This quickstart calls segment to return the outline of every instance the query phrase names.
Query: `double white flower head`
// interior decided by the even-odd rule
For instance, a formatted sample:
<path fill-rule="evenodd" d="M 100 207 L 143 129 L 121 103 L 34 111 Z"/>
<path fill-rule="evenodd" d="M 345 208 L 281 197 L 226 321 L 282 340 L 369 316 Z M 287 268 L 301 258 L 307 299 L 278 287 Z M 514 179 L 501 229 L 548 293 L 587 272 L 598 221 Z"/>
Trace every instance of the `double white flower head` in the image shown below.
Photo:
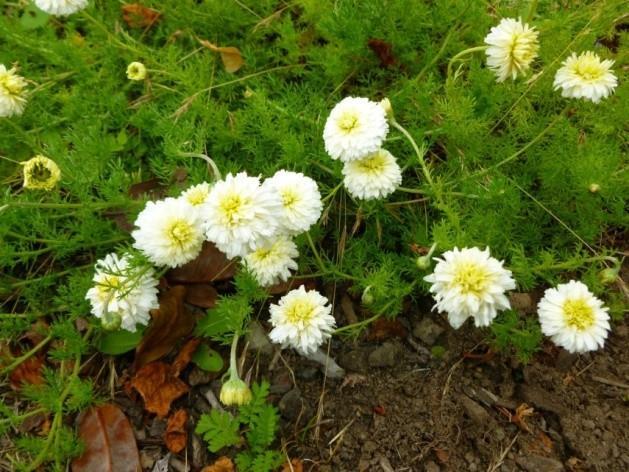
<path fill-rule="evenodd" d="M 381 148 L 389 130 L 387 112 L 388 100 L 384 105 L 365 98 L 349 96 L 343 99 L 333 108 L 325 124 L 323 135 L 326 150 L 332 158 L 341 160 L 344 164 L 343 170 L 344 184 L 347 190 L 354 198 L 366 200 L 384 198 L 394 192 L 402 180 L 401 170 L 395 158 L 387 151 Z"/>
<path fill-rule="evenodd" d="M 158 280 L 155 278 L 153 269 L 149 267 L 134 267 L 129 264 L 128 256 L 124 255 L 120 258 L 114 252 L 96 263 L 96 270 L 93 280 L 95 286 L 88 290 L 86 297 L 91 303 L 93 315 L 100 319 L 105 327 L 112 329 L 122 328 L 135 333 L 137 324 L 146 325 L 150 319 L 149 310 L 158 308 L 157 291 Z"/>
<path fill-rule="evenodd" d="M 435 308 L 447 313 L 449 322 L 453 328 L 458 329 L 470 317 L 474 319 L 475 326 L 480 327 L 489 326 L 500 311 L 510 308 L 510 304 L 505 292 L 515 288 L 515 282 L 510 271 L 503 267 L 503 262 L 491 257 L 488 249 L 482 250 L 475 248 L 455 248 L 442 254 L 442 259 L 436 258 L 437 263 L 433 273 L 423 279 L 432 284 L 430 290 L 434 295 L 436 303 Z"/>
<path fill-rule="evenodd" d="M 88 0 L 35 0 L 36 6 L 45 12 L 52 15 L 59 16 L 68 16 L 87 7 L 88 5 Z"/>
<path fill-rule="evenodd" d="M 617 78 L 611 69 L 614 61 L 610 60 L 602 60 L 594 52 L 588 51 L 578 55 L 573 52 L 571 56 L 562 63 L 562 67 L 557 71 L 554 81 L 554 90 L 561 89 L 563 97 L 589 100 L 595 103 L 599 103 L 601 99 L 606 98 L 612 94 L 617 84 Z"/>
<path fill-rule="evenodd" d="M 0 64 L 0 117 L 10 117 L 22 114 L 26 104 L 25 90 L 27 83 L 25 79 L 16 73 L 16 66 L 8 70 L 4 64 Z"/>

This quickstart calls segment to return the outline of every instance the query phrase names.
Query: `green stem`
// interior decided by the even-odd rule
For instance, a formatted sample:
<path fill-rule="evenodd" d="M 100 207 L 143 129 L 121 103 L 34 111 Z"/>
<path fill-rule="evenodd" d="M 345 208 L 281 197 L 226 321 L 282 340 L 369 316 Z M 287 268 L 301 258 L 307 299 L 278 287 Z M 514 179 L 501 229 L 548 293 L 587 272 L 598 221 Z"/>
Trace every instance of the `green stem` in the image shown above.
<path fill-rule="evenodd" d="M 238 334 L 234 334 L 231 346 L 230 353 L 230 365 L 229 369 L 230 375 L 230 379 L 239 379 L 239 377 L 237 362 L 237 350 L 238 338 L 239 338 Z"/>
<path fill-rule="evenodd" d="M 448 83 L 452 77 L 452 67 L 455 62 L 460 60 L 464 56 L 477 52 L 486 50 L 488 46 L 484 45 L 482 46 L 478 46 L 466 49 L 453 56 L 448 63 L 446 79 Z"/>
<path fill-rule="evenodd" d="M 527 20 L 525 21 L 529 22 L 533 20 L 534 15 L 535 15 L 538 3 L 538 0 L 531 0 L 531 2 L 527 16 Z"/>
<path fill-rule="evenodd" d="M 421 152 L 419 147 L 414 139 L 408 131 L 402 126 L 393 118 L 391 118 L 390 121 L 393 127 L 400 131 L 406 138 L 410 143 L 414 150 L 419 160 L 424 176 L 431 187 L 434 191 L 434 185 L 430 171 L 426 163 L 424 158 L 425 154 Z"/>
<path fill-rule="evenodd" d="M 329 192 L 326 196 L 321 199 L 322 203 L 324 203 L 335 195 L 338 191 L 343 185 L 343 183 L 341 182 Z"/>
<path fill-rule="evenodd" d="M 455 24 L 448 32 L 439 50 L 436 55 L 432 58 L 430 62 L 423 67 L 415 78 L 415 81 L 418 82 L 422 79 L 424 75 L 443 55 L 452 36 L 454 32 L 459 26 L 458 24 Z"/>
<path fill-rule="evenodd" d="M 320 270 L 325 273 L 326 271 L 325 265 L 322 260 L 318 251 L 310 234 L 310 232 L 306 232 L 306 236 L 309 244 L 313 252 L 318 265 Z"/>
<path fill-rule="evenodd" d="M 8 365 L 4 367 L 0 371 L 0 375 L 4 375 L 11 372 L 21 364 L 39 352 L 52 339 L 52 335 L 48 335 L 48 336 L 29 351 L 22 355 L 16 358 Z"/>
<path fill-rule="evenodd" d="M 37 202 L 17 201 L 7 202 L 5 206 L 12 207 L 36 208 L 45 209 L 77 208 L 104 209 L 122 206 L 131 204 L 132 205 L 136 205 L 143 204 L 143 202 L 129 200 L 122 202 L 104 202 L 82 203 L 53 203 Z"/>
<path fill-rule="evenodd" d="M 207 163 L 213 174 L 215 182 L 222 180 L 221 174 L 214 160 L 205 154 L 199 153 L 182 152 L 178 152 L 177 155 L 181 157 L 194 157 L 203 159 Z"/>
<path fill-rule="evenodd" d="M 13 417 L 0 419 L 0 424 L 18 424 L 30 417 L 46 412 L 45 408 L 39 408 L 28 412 L 21 415 L 17 415 Z"/>

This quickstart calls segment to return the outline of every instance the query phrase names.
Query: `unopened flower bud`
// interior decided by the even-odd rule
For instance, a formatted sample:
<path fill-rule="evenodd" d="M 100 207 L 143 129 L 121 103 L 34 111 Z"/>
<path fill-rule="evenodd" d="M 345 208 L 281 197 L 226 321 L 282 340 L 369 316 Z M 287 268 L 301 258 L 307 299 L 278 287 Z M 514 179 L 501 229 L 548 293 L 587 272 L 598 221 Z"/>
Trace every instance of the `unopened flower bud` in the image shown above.
<path fill-rule="evenodd" d="M 385 112 L 388 118 L 393 118 L 393 111 L 391 103 L 389 99 L 385 97 L 386 98 L 382 99 L 379 103 Z"/>
<path fill-rule="evenodd" d="M 374 298 L 372 294 L 370 293 L 372 286 L 367 286 L 369 287 L 366 287 L 362 294 L 361 299 L 362 304 L 367 306 L 372 304 L 374 302 Z"/>
<path fill-rule="evenodd" d="M 238 377 L 234 378 L 231 378 L 226 382 L 223 385 L 220 392 L 220 400 L 224 405 L 229 406 L 234 405 L 238 406 L 248 404 L 252 398 L 252 392 L 246 383 Z"/>
<path fill-rule="evenodd" d="M 589 191 L 592 193 L 597 193 L 600 191 L 601 187 L 599 184 L 595 183 L 591 183 L 589 187 Z"/>
<path fill-rule="evenodd" d="M 145 79 L 147 74 L 147 70 L 144 64 L 139 62 L 131 62 L 128 66 L 126 71 L 127 79 L 135 81 L 141 81 Z"/>
<path fill-rule="evenodd" d="M 599 272 L 599 278 L 600 282 L 606 285 L 609 285 L 613 283 L 617 280 L 619 273 L 619 267 L 608 268 L 604 269 Z"/>
<path fill-rule="evenodd" d="M 431 267 L 431 258 L 427 255 L 425 256 L 421 256 L 417 258 L 416 263 L 417 267 L 422 270 L 425 270 Z"/>
<path fill-rule="evenodd" d="M 61 173 L 59 168 L 54 161 L 41 155 L 38 155 L 21 164 L 24 166 L 23 171 L 24 182 L 23 183 L 24 188 L 31 189 L 52 190 L 60 179 Z"/>
<path fill-rule="evenodd" d="M 114 331 L 118 330 L 121 326 L 122 320 L 120 313 L 115 312 L 113 313 L 105 313 L 101 319 L 101 325 L 104 330 L 109 331 Z"/>

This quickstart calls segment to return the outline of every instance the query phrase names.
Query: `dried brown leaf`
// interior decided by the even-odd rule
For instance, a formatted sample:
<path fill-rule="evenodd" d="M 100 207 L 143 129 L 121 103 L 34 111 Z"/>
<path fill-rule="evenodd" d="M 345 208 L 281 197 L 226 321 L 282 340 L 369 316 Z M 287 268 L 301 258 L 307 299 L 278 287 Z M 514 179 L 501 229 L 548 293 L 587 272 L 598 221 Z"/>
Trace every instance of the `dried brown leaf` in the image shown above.
<path fill-rule="evenodd" d="M 372 325 L 367 336 L 367 339 L 373 341 L 381 341 L 395 337 L 402 338 L 406 338 L 407 334 L 407 330 L 406 329 L 399 320 L 391 320 L 382 318 L 378 318 Z"/>
<path fill-rule="evenodd" d="M 234 73 L 240 69 L 244 64 L 244 60 L 241 53 L 238 48 L 229 46 L 223 47 L 218 46 L 206 40 L 199 39 L 200 44 L 214 52 L 218 52 L 224 65 L 226 71 L 230 73 Z"/>
<path fill-rule="evenodd" d="M 144 399 L 145 405 L 145 409 L 161 418 L 167 416 L 172 402 L 187 392 L 190 388 L 174 374 L 172 367 L 162 362 L 153 362 L 146 365 L 137 372 L 131 382 L 132 387 L 136 389 Z"/>
<path fill-rule="evenodd" d="M 18 391 L 24 384 L 39 385 L 45 383 L 42 376 L 44 363 L 44 356 L 32 356 L 23 362 L 14 369 L 9 376 L 11 388 Z"/>
<path fill-rule="evenodd" d="M 188 434 L 187 435 L 186 424 L 188 420 L 188 414 L 186 410 L 180 409 L 175 412 L 169 417 L 164 439 L 166 445 L 169 450 L 174 453 L 180 453 L 186 446 Z"/>
<path fill-rule="evenodd" d="M 396 64 L 397 60 L 393 53 L 393 46 L 389 43 L 381 39 L 369 39 L 367 45 L 374 53 L 378 58 L 380 62 L 380 67 L 387 68 Z"/>
<path fill-rule="evenodd" d="M 130 424 L 127 418 L 119 408 L 111 403 L 96 407 L 92 407 L 80 415 L 79 422 L 79 435 L 85 445 L 84 453 L 72 462 L 71 467 L 72 472 L 138 472 L 142 470 L 136 441 Z"/>
<path fill-rule="evenodd" d="M 192 305 L 207 309 L 213 308 L 216 304 L 218 297 L 218 293 L 214 287 L 210 284 L 193 284 L 187 286 L 187 291 L 185 301 Z"/>
<path fill-rule="evenodd" d="M 137 3 L 133 4 L 128 4 L 121 7 L 123 19 L 130 28 L 149 28 L 159 21 L 161 17 L 161 13 L 156 10 L 145 7 L 140 4 Z"/>
<path fill-rule="evenodd" d="M 222 456 L 216 461 L 211 465 L 204 467 L 201 472 L 235 472 L 235 467 L 231 459 L 225 456 Z"/>
<path fill-rule="evenodd" d="M 227 259 L 224 253 L 218 250 L 214 244 L 206 241 L 203 245 L 201 253 L 192 261 L 180 267 L 170 270 L 166 275 L 167 280 L 172 284 L 190 284 L 207 283 L 219 281 L 228 280 L 234 276 L 237 266 L 235 261 Z"/>
<path fill-rule="evenodd" d="M 160 297 L 160 308 L 151 311 L 152 321 L 141 342 L 137 347 L 134 366 L 137 369 L 168 354 L 179 340 L 190 334 L 195 324 L 195 319 L 185 306 L 183 301 L 186 293 L 186 288 L 182 286 L 174 286 Z"/>
<path fill-rule="evenodd" d="M 282 468 L 282 472 L 303 472 L 304 468 L 303 463 L 300 459 L 295 458 L 291 459 L 290 463 L 285 463 Z"/>
<path fill-rule="evenodd" d="M 188 341 L 179 352 L 172 365 L 173 375 L 178 376 L 181 372 L 189 363 L 193 355 L 200 343 L 202 339 L 196 338 Z"/>

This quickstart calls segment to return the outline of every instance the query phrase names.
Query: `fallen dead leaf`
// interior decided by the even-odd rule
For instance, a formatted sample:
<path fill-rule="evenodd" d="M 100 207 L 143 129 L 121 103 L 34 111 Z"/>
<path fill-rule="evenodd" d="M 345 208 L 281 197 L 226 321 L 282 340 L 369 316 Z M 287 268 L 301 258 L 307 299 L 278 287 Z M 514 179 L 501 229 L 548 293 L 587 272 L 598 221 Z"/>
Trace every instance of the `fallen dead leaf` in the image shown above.
<path fill-rule="evenodd" d="M 407 334 L 407 330 L 398 319 L 392 320 L 382 318 L 378 318 L 372 325 L 367 336 L 367 340 L 376 341 L 380 341 L 395 337 L 402 338 L 406 338 Z"/>
<path fill-rule="evenodd" d="M 526 418 L 533 415 L 534 411 L 534 408 L 530 407 L 525 403 L 523 403 L 517 407 L 515 413 L 511 418 L 511 422 L 515 424 L 519 427 L 524 431 L 531 433 L 531 430 L 529 426 L 526 422 Z"/>
<path fill-rule="evenodd" d="M 190 334 L 195 324 L 195 317 L 188 311 L 183 302 L 186 292 L 186 288 L 182 286 L 174 286 L 160 297 L 160 308 L 151 311 L 152 321 L 136 350 L 134 366 L 137 369 L 168 354 L 179 340 Z"/>
<path fill-rule="evenodd" d="M 163 197 L 165 193 L 165 188 L 157 178 L 152 178 L 145 181 L 132 184 L 129 188 L 127 192 L 130 197 L 134 199 L 139 199 L 145 196 L 149 197 L 151 199 L 158 199 Z"/>
<path fill-rule="evenodd" d="M 282 468 L 282 472 L 303 472 L 304 468 L 301 459 L 293 458 L 295 459 L 291 459 L 290 463 L 285 463 Z"/>
<path fill-rule="evenodd" d="M 131 382 L 132 387 L 136 389 L 144 399 L 146 410 L 156 414 L 161 418 L 167 416 L 172 402 L 187 392 L 190 388 L 174 374 L 172 367 L 162 362 L 152 362 L 141 368 L 135 375 Z"/>
<path fill-rule="evenodd" d="M 373 51 L 378 58 L 380 62 L 380 67 L 387 68 L 396 64 L 397 60 L 393 53 L 393 46 L 389 43 L 381 39 L 374 39 L 369 39 L 367 44 L 369 48 Z"/>
<path fill-rule="evenodd" d="M 169 450 L 174 453 L 180 453 L 186 446 L 187 440 L 188 434 L 187 436 L 186 424 L 188 420 L 188 414 L 186 410 L 180 409 L 175 412 L 169 417 L 164 439 L 166 445 Z"/>
<path fill-rule="evenodd" d="M 230 73 L 234 73 L 240 69 L 244 64 L 244 60 L 241 53 L 238 48 L 229 46 L 225 47 L 220 47 L 206 40 L 198 39 L 199 43 L 214 52 L 218 52 L 224 65 L 226 71 Z"/>
<path fill-rule="evenodd" d="M 137 3 L 133 4 L 128 4 L 121 7 L 123 19 L 130 28 L 149 28 L 159 21 L 161 17 L 161 13 L 156 10 L 145 7 L 140 4 Z"/>
<path fill-rule="evenodd" d="M 201 253 L 192 261 L 180 267 L 170 270 L 166 275 L 167 280 L 173 285 L 180 284 L 190 284 L 209 283 L 218 281 L 229 280 L 235 275 L 237 265 L 234 260 L 228 260 L 223 252 L 218 250 L 214 244 L 206 241 L 203 245 Z"/>
<path fill-rule="evenodd" d="M 212 285 L 207 283 L 205 284 L 195 284 L 187 286 L 187 291 L 185 299 L 186 303 L 207 309 L 213 308 L 216 304 L 218 297 L 218 293 Z"/>
<path fill-rule="evenodd" d="M 23 362 L 14 369 L 9 376 L 11 388 L 18 391 L 24 384 L 39 385 L 43 384 L 44 382 L 42 374 L 44 363 L 44 356 L 33 356 Z"/>
<path fill-rule="evenodd" d="M 137 472 L 142 470 L 136 441 L 130 424 L 127 418 L 119 408 L 112 404 L 105 404 L 97 407 L 92 407 L 82 413 L 79 419 L 79 435 L 85 445 L 84 453 L 72 462 L 71 467 L 72 472 Z"/>
<path fill-rule="evenodd" d="M 225 456 L 222 456 L 214 462 L 214 464 L 204 467 L 201 472 L 235 472 L 235 467 L 231 459 Z"/>
<path fill-rule="evenodd" d="M 178 377 L 181 372 L 189 363 L 193 355 L 197 349 L 201 341 L 200 337 L 188 341 L 183 347 L 177 355 L 172 365 L 172 369 L 173 375 Z"/>
<path fill-rule="evenodd" d="M 316 288 L 316 281 L 314 278 L 302 279 L 289 278 L 286 282 L 280 282 L 267 288 L 267 292 L 271 295 L 277 295 L 286 293 L 289 291 L 302 285 L 304 285 L 306 289 L 311 290 Z"/>
<path fill-rule="evenodd" d="M 434 449 L 435 455 L 439 463 L 443 465 L 447 464 L 449 459 L 449 455 L 447 451 L 444 449 L 439 448 L 435 447 Z"/>

